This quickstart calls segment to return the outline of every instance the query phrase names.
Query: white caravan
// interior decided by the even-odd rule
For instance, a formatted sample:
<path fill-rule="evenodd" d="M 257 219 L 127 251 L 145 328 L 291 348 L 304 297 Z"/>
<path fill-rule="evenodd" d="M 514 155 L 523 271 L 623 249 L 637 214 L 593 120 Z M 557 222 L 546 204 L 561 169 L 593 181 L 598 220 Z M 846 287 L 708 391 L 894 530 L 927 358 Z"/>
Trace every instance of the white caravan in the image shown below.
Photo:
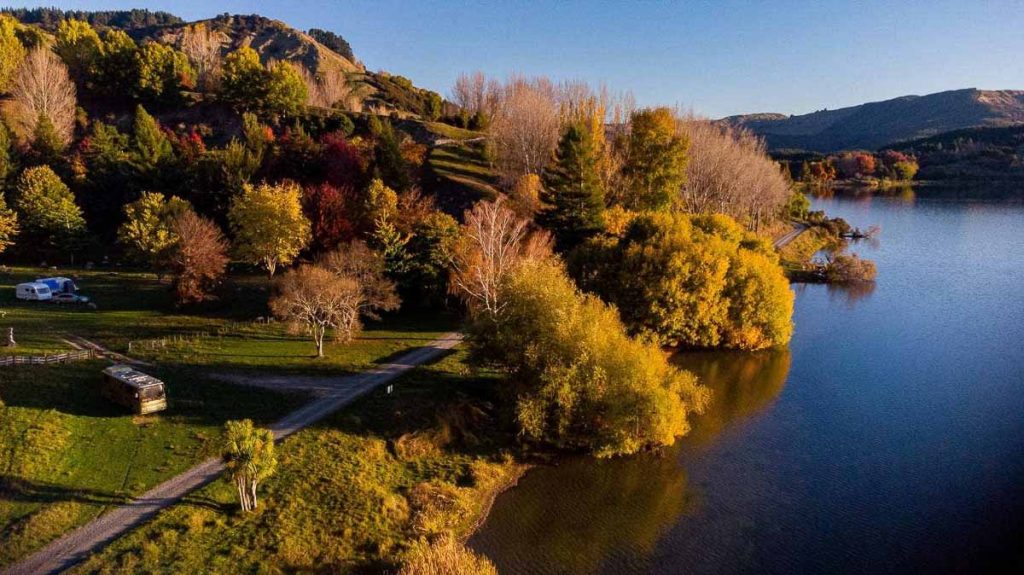
<path fill-rule="evenodd" d="M 16 295 L 17 299 L 24 300 L 43 301 L 52 299 L 52 293 L 50 287 L 43 283 L 35 282 L 29 283 L 21 283 L 16 286 Z"/>

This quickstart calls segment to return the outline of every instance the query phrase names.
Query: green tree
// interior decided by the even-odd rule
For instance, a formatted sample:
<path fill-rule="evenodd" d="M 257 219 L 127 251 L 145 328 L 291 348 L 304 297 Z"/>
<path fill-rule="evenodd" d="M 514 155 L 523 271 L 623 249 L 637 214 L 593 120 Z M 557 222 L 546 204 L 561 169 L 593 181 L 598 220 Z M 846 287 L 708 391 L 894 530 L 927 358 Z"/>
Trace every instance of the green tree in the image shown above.
<path fill-rule="evenodd" d="M 452 216 L 439 211 L 434 211 L 414 225 L 412 235 L 406 247 L 409 257 L 406 276 L 402 278 L 405 290 L 414 292 L 421 297 L 405 299 L 414 301 L 435 302 L 443 298 L 448 286 L 448 271 L 452 266 L 455 247 L 460 235 L 459 224 Z"/>
<path fill-rule="evenodd" d="M 810 201 L 801 191 L 792 191 L 784 209 L 786 217 L 797 220 L 802 220 L 806 218 L 810 208 Z"/>
<path fill-rule="evenodd" d="M 36 124 L 31 144 L 32 156 L 36 163 L 54 166 L 60 164 L 65 146 L 50 118 L 44 114 L 40 114 L 39 118 Z"/>
<path fill-rule="evenodd" d="M 273 433 L 269 429 L 256 428 L 250 419 L 238 421 L 229 421 L 225 424 L 223 458 L 226 470 L 226 478 L 236 486 L 242 510 L 246 512 L 254 511 L 258 507 L 257 489 L 260 484 L 271 477 L 276 472 L 277 462 Z"/>
<path fill-rule="evenodd" d="M 170 47 L 156 42 L 148 42 L 135 52 L 136 82 L 134 93 L 138 98 L 154 102 L 172 102 L 180 99 L 182 89 L 192 87 L 194 83 L 194 72 L 185 54 Z"/>
<path fill-rule="evenodd" d="M 0 255 L 10 246 L 14 244 L 14 240 L 19 231 L 17 214 L 8 208 L 3 194 L 0 190 Z"/>
<path fill-rule="evenodd" d="M 584 244 L 570 256 L 570 268 L 582 287 L 617 306 L 631 332 L 651 337 L 664 345 L 759 349 L 788 343 L 792 333 L 793 294 L 771 247 L 767 242 L 748 232 L 726 215 L 689 216 L 684 214 L 649 213 L 635 216 L 620 237 L 598 237 Z"/>
<path fill-rule="evenodd" d="M 53 49 L 61 58 L 67 66 L 71 75 L 80 86 L 86 86 L 94 80 L 103 51 L 103 44 L 98 34 L 87 22 L 71 19 L 61 20 L 58 26 Z"/>
<path fill-rule="evenodd" d="M 53 171 L 50 167 L 45 165 L 26 169 L 18 179 L 14 201 L 14 206 L 20 217 L 24 232 L 40 244 L 55 248 L 73 248 L 73 242 L 85 231 L 85 222 L 80 208 L 76 205 L 74 197 L 69 189 Z"/>
<path fill-rule="evenodd" d="M 501 288 L 506 305 L 500 324 L 477 322 L 470 328 L 476 358 L 490 360 L 510 370 L 518 387 L 515 391 L 517 419 L 523 434 L 530 439 L 550 443 L 560 448 L 585 449 L 601 457 L 631 454 L 646 448 L 669 445 L 689 431 L 687 414 L 704 410 L 710 396 L 693 375 L 671 366 L 658 346 L 628 336 L 614 308 L 577 289 L 556 260 L 526 260 L 506 276 Z"/>
<path fill-rule="evenodd" d="M 14 75 L 27 53 L 25 48 L 17 36 L 18 22 L 13 18 L 6 15 L 0 15 L 0 94 L 6 93 L 10 88 Z"/>
<path fill-rule="evenodd" d="M 670 206 L 685 182 L 689 144 L 688 140 L 678 132 L 676 116 L 667 108 L 655 108 L 636 111 L 631 115 L 630 130 L 625 142 L 625 161 L 621 171 L 628 184 L 628 190 L 623 202 L 626 208 L 636 210 L 660 210 Z"/>
<path fill-rule="evenodd" d="M 266 97 L 265 72 L 258 55 L 253 49 L 243 46 L 227 55 L 224 61 L 220 87 L 220 94 L 223 99 L 241 110 L 261 110 Z"/>
<path fill-rule="evenodd" d="M 99 64 L 99 71 L 100 85 L 96 87 L 107 97 L 123 99 L 130 95 L 135 94 L 138 89 L 139 82 L 137 78 L 139 67 L 136 57 L 138 48 L 135 42 L 123 30 L 109 29 L 103 33 L 103 46 L 102 57 Z"/>
<path fill-rule="evenodd" d="M 130 257 L 159 269 L 166 260 L 169 252 L 177 240 L 174 230 L 174 221 L 182 214 L 193 209 L 188 202 L 174 196 L 167 198 L 163 194 L 154 192 L 144 192 L 139 199 L 124 206 L 125 220 L 118 230 L 118 239 Z"/>
<path fill-rule="evenodd" d="M 16 170 L 15 156 L 13 152 L 13 142 L 10 134 L 3 122 L 0 122 L 0 193 L 6 188 L 8 179 Z"/>
<path fill-rule="evenodd" d="M 263 105 L 265 112 L 275 114 L 294 115 L 301 110 L 307 101 L 308 91 L 306 84 L 298 70 L 288 62 L 280 61 L 273 64 L 266 73 L 264 78 L 266 95 Z"/>
<path fill-rule="evenodd" d="M 555 235 L 560 248 L 567 249 L 602 229 L 605 191 L 604 184 L 599 171 L 603 152 L 594 136 L 582 122 L 575 122 L 567 128 L 556 149 L 553 165 L 543 173 L 543 187 L 539 197 L 546 205 L 537 220 Z"/>
<path fill-rule="evenodd" d="M 132 164 L 142 180 L 151 181 L 157 178 L 161 172 L 173 159 L 173 146 L 162 130 L 157 120 L 146 111 L 142 106 L 138 105 L 135 113 L 133 137 L 131 141 L 130 155 Z"/>
<path fill-rule="evenodd" d="M 289 181 L 276 185 L 262 184 L 258 186 L 244 185 L 241 193 L 234 200 L 228 213 L 228 217 L 234 237 L 235 252 L 240 259 L 264 266 L 272 278 L 278 265 L 289 265 L 311 241 L 310 221 L 303 215 L 301 204 L 301 188 L 296 184 Z"/>

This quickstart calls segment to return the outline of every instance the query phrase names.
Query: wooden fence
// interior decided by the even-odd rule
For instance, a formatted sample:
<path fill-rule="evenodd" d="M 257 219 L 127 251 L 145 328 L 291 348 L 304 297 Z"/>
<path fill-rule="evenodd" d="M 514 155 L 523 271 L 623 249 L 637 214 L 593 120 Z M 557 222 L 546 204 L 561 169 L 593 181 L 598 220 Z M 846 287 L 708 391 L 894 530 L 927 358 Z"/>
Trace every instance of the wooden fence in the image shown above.
<path fill-rule="evenodd" d="M 41 356 L 17 355 L 11 355 L 0 357 L 0 367 L 6 367 L 22 365 L 43 365 L 57 363 L 66 363 L 72 361 L 77 361 L 94 359 L 98 356 L 96 350 L 90 349 L 85 349 L 53 354 L 49 354 Z"/>

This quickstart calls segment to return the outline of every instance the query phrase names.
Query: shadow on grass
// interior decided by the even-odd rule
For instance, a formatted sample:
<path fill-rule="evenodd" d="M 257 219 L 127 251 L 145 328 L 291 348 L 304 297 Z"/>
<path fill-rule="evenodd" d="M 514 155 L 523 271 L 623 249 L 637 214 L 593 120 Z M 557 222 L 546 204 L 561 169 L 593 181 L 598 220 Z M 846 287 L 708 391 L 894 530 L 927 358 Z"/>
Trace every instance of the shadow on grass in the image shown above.
<path fill-rule="evenodd" d="M 74 488 L 52 483 L 41 482 L 28 480 L 21 477 L 9 475 L 0 475 L 0 501 L 39 503 L 73 502 L 100 505 L 118 505 L 126 503 L 129 499 L 125 495 L 100 490 L 84 488 Z"/>

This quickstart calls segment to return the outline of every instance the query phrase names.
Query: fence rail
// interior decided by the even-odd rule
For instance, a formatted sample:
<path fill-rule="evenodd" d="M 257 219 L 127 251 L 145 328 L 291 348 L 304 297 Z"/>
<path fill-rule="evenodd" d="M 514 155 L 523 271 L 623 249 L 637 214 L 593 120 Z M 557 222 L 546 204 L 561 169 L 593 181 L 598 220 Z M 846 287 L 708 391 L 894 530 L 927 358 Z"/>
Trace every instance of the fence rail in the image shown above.
<path fill-rule="evenodd" d="M 0 367 L 7 367 L 23 365 L 42 365 L 94 359 L 98 356 L 96 350 L 90 349 L 85 349 L 53 354 L 49 354 L 40 356 L 18 355 L 11 355 L 0 357 Z"/>

